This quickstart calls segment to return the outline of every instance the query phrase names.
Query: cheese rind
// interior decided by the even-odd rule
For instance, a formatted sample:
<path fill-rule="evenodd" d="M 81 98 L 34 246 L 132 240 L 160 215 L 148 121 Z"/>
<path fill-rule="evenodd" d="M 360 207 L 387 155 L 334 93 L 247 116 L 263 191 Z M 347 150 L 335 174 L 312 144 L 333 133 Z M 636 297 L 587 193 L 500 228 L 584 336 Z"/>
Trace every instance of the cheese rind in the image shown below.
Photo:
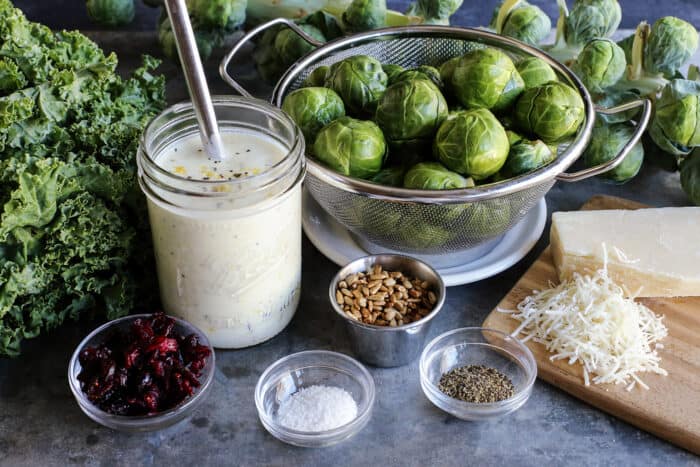
<path fill-rule="evenodd" d="M 553 214 L 550 238 L 553 260 L 561 280 L 570 279 L 574 272 L 590 274 L 603 267 L 606 261 L 609 276 L 630 295 L 648 297 L 700 296 L 700 207 L 684 207 L 680 208 L 658 208 L 635 210 L 611 210 L 559 212 Z"/>

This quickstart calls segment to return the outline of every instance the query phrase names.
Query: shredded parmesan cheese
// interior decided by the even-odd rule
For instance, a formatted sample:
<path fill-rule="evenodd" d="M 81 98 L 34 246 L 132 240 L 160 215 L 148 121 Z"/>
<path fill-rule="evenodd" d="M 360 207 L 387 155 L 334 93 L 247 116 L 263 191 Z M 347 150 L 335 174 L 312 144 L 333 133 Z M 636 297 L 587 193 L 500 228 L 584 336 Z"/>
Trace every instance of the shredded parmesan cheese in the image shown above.
<path fill-rule="evenodd" d="M 662 317 L 655 314 L 645 306 L 625 297 L 623 289 L 614 283 L 607 274 L 607 261 L 604 261 L 604 268 L 595 272 L 592 276 L 575 273 L 571 279 L 547 290 L 536 291 L 517 305 L 517 310 L 498 310 L 504 312 L 510 312 L 513 318 L 522 321 L 512 336 L 523 335 L 522 342 L 532 340 L 543 344 L 553 354 L 549 360 L 567 359 L 569 364 L 580 362 L 583 367 L 583 377 L 586 385 L 608 383 L 625 384 L 628 391 L 638 385 L 648 390 L 647 385 L 639 378 L 638 373 L 648 372 L 666 375 L 666 371 L 660 367 L 660 358 L 656 350 L 663 346 L 658 342 L 667 335 L 667 329 L 662 321 Z"/>

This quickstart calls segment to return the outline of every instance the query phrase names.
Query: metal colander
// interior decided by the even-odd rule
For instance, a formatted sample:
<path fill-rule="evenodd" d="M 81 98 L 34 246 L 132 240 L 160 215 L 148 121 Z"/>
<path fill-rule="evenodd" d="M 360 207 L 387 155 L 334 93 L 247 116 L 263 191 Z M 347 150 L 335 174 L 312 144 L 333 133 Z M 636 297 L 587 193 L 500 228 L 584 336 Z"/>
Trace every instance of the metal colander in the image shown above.
<path fill-rule="evenodd" d="M 389 187 L 341 175 L 308 157 L 306 186 L 313 197 L 326 211 L 355 235 L 365 249 L 373 253 L 388 249 L 420 256 L 447 258 L 440 265 L 463 261 L 465 252 L 480 254 L 493 245 L 545 195 L 557 180 L 576 181 L 607 171 L 619 165 L 643 133 L 649 118 L 650 106 L 648 101 L 640 100 L 612 109 L 595 109 L 584 86 L 569 69 L 542 52 L 518 41 L 481 30 L 441 26 L 415 26 L 383 29 L 341 38 L 325 44 L 318 43 L 289 21 L 279 18 L 256 28 L 239 41 L 224 59 L 220 69 L 223 79 L 243 94 L 248 94 L 227 72 L 228 64 L 245 42 L 263 30 L 278 24 L 286 24 L 318 48 L 295 63 L 277 83 L 270 101 L 279 107 L 287 94 L 300 87 L 304 79 L 317 67 L 332 64 L 352 55 L 369 55 L 384 63 L 394 63 L 408 68 L 424 64 L 436 65 L 473 49 L 488 46 L 499 48 L 516 59 L 527 56 L 536 56 L 548 62 L 563 81 L 568 83 L 581 94 L 585 107 L 585 121 L 574 140 L 561 150 L 556 160 L 546 167 L 513 179 L 466 189 L 446 190 L 420 190 Z M 589 141 L 596 110 L 613 114 L 637 106 L 644 107 L 634 136 L 617 157 L 604 164 L 574 173 L 563 172 L 578 159 Z"/>

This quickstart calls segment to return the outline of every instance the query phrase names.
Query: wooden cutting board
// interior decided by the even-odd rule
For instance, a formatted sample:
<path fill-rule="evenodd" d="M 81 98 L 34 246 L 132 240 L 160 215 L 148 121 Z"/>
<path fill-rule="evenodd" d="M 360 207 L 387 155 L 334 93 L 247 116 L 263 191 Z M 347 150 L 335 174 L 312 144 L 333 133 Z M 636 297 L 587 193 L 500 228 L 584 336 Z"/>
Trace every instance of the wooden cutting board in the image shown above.
<path fill-rule="evenodd" d="M 594 406 L 699 455 L 700 451 L 700 297 L 683 298 L 644 298 L 639 301 L 662 316 L 670 334 L 662 341 L 664 348 L 659 350 L 662 368 L 668 370 L 668 376 L 642 373 L 642 380 L 651 387 L 648 391 L 638 386 L 628 393 L 622 385 L 584 385 L 581 364 L 569 365 L 563 360 L 553 362 L 548 358 L 552 355 L 540 344 L 528 341 L 527 346 L 532 350 L 538 365 L 538 377 L 549 383 Z M 548 247 L 499 304 L 498 308 L 511 310 L 534 290 L 546 289 L 549 283 L 559 283 Z M 581 209 L 638 209 L 646 206 L 625 199 L 607 196 L 594 196 Z M 493 310 L 482 326 L 512 333 L 520 322 L 510 318 L 508 314 Z"/>

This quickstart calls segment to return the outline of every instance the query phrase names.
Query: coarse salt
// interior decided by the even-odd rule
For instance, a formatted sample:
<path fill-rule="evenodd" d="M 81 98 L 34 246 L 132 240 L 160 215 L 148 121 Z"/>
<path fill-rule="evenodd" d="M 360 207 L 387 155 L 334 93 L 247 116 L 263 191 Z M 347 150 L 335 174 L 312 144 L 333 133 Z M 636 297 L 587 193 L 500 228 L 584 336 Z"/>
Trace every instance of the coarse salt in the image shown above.
<path fill-rule="evenodd" d="M 350 422 L 356 418 L 358 409 L 356 402 L 348 392 L 341 388 L 322 385 L 313 385 L 302 389 L 293 394 L 281 403 L 277 413 L 278 423 L 292 430 L 313 432 L 330 430 L 341 426 Z"/>

